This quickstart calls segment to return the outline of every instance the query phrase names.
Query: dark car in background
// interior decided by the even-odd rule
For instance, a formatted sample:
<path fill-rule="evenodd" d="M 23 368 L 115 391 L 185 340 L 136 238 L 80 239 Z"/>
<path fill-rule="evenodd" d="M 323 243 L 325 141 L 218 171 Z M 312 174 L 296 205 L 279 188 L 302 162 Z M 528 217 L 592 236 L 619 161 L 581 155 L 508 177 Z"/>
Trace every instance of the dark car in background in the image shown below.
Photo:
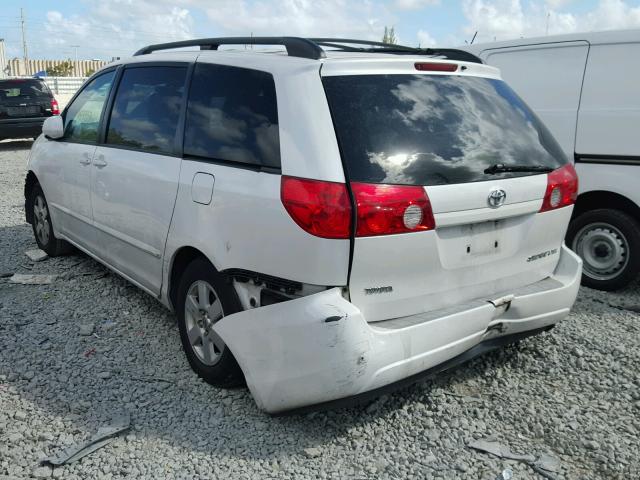
<path fill-rule="evenodd" d="M 14 79 L 0 80 L 0 140 L 14 138 L 35 138 L 41 133 L 44 120 L 48 117 L 59 114 L 59 106 L 52 93 L 45 83 L 39 79 L 34 78 L 30 79 Z"/>

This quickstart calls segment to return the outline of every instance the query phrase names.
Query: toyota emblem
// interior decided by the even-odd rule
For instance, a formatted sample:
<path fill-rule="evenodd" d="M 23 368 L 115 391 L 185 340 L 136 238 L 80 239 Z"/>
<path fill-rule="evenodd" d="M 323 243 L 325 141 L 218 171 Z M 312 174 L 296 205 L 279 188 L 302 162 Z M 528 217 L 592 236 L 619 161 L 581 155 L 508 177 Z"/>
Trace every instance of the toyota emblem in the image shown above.
<path fill-rule="evenodd" d="M 488 198 L 488 204 L 490 208 L 497 208 L 501 206 L 505 203 L 506 197 L 506 192 L 502 189 L 497 188 L 490 191 Z"/>

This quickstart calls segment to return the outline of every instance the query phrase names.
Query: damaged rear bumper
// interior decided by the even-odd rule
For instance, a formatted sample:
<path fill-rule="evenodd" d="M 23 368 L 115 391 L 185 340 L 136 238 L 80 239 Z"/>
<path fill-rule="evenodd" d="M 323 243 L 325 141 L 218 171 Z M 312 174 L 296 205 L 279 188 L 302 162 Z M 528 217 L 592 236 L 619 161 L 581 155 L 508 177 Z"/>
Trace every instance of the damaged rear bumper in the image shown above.
<path fill-rule="evenodd" d="M 559 262 L 553 276 L 536 284 L 491 298 L 477 300 L 453 309 L 368 324 L 356 306 L 344 299 L 339 287 L 294 300 L 242 312 L 225 317 L 215 325 L 215 329 L 234 353 L 245 375 L 248 386 L 260 408 L 272 414 L 375 392 L 386 386 L 412 379 L 422 373 L 442 370 L 492 348 L 546 329 L 567 315 L 577 296 L 581 274 L 581 259 L 563 245 Z"/>

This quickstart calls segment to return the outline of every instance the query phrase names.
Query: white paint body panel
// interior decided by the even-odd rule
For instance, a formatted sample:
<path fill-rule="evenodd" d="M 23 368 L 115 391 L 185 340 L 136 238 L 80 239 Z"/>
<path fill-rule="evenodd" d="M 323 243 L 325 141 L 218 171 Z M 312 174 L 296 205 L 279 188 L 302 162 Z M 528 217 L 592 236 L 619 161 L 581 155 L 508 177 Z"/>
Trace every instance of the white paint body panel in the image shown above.
<path fill-rule="evenodd" d="M 370 323 L 364 313 L 342 297 L 339 289 L 333 289 L 296 300 L 242 312 L 224 318 L 213 327 L 231 348 L 244 372 L 249 387 L 259 407 L 270 413 L 276 413 L 312 404 L 345 398 L 381 387 L 434 367 L 463 353 L 484 340 L 553 325 L 567 315 L 577 295 L 581 272 L 581 259 L 563 246 L 560 260 L 551 278 L 553 282 L 551 288 L 531 293 L 511 287 L 501 293 L 515 295 L 508 310 L 505 305 L 497 308 L 487 302 L 492 298 L 479 299 L 467 308 L 428 320 L 418 318 L 401 328 L 382 328 Z M 338 321 L 325 322 L 331 316 L 341 317 Z"/>
<path fill-rule="evenodd" d="M 94 225 L 98 239 L 98 251 L 104 260 L 137 281 L 159 296 L 162 280 L 162 259 L 177 192 L 181 159 L 171 156 L 146 153 L 104 146 L 99 146 L 96 151 L 93 168 L 91 192 Z"/>
<path fill-rule="evenodd" d="M 49 205 L 56 234 L 61 234 L 88 248 L 97 248 L 96 237 L 92 222 L 92 209 L 90 192 L 92 161 L 96 146 L 92 145 L 72 143 L 50 140 L 41 135 L 33 146 L 31 155 L 30 168 L 38 173 L 38 178 L 44 178 L 41 184 Z"/>

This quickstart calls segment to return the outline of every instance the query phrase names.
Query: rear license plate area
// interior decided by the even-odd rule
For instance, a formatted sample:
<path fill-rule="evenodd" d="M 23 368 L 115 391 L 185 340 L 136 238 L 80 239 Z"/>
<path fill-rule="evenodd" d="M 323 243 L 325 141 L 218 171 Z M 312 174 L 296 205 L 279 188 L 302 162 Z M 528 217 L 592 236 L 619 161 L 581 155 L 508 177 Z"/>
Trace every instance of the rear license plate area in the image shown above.
<path fill-rule="evenodd" d="M 40 107 L 36 106 L 21 106 L 19 107 L 7 107 L 7 112 L 8 116 L 15 117 L 22 117 L 32 115 L 36 115 L 40 113 Z"/>
<path fill-rule="evenodd" d="M 461 236 L 466 239 L 465 254 L 473 256 L 478 255 L 488 255 L 494 253 L 499 253 L 503 239 L 503 229 L 502 220 L 491 221 L 474 224 L 460 226 L 461 230 Z"/>

